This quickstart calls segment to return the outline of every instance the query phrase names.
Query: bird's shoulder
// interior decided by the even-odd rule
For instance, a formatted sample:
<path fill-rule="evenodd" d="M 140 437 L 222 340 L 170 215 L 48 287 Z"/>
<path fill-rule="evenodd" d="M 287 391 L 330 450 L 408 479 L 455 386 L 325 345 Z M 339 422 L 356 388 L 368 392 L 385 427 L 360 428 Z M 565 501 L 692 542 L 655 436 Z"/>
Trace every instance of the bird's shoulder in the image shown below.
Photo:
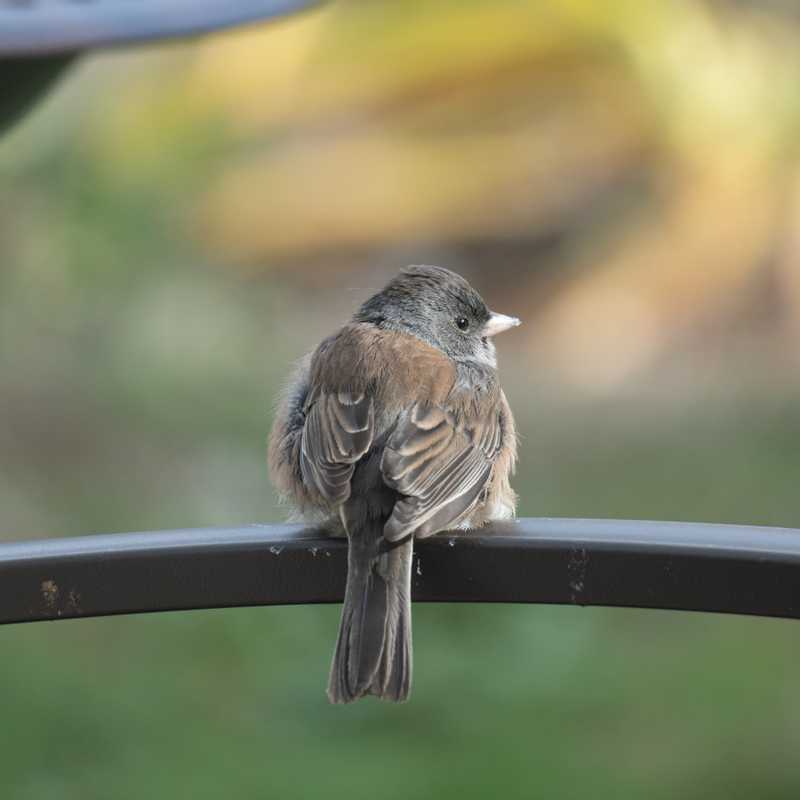
<path fill-rule="evenodd" d="M 423 399 L 435 405 L 446 404 L 457 382 L 457 369 L 455 364 L 446 354 L 410 334 L 379 328 L 369 323 L 350 323 L 323 341 L 312 356 L 310 368 L 310 384 L 316 391 L 365 393 L 378 399 L 385 405 L 408 406 Z"/>

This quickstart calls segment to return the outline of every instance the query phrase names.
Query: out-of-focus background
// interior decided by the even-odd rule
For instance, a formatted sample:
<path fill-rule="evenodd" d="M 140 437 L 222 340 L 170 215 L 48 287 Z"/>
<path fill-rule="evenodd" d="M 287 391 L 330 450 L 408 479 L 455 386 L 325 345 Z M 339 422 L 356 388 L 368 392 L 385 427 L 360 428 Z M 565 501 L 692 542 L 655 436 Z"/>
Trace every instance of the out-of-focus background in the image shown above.
<path fill-rule="evenodd" d="M 275 397 L 292 363 L 406 263 L 439 263 L 467 275 L 497 310 L 520 316 L 525 325 L 498 341 L 502 375 L 522 436 L 518 489 L 522 515 L 617 517 L 800 525 L 800 351 L 800 19 L 789 2 L 430 0 L 419 4 L 343 1 L 293 19 L 189 43 L 107 53 L 84 59 L 40 108 L 0 142 L 0 539 L 281 520 L 283 514 L 267 482 L 264 452 Z M 415 610 L 416 687 L 410 704 L 330 708 L 323 693 L 339 608 L 316 607 L 226 610 L 8 627 L 0 631 L 0 791 L 4 800 L 170 797 L 327 798 L 793 798 L 800 794 L 800 630 L 795 623 L 708 615 L 534 606 L 418 606 Z"/>

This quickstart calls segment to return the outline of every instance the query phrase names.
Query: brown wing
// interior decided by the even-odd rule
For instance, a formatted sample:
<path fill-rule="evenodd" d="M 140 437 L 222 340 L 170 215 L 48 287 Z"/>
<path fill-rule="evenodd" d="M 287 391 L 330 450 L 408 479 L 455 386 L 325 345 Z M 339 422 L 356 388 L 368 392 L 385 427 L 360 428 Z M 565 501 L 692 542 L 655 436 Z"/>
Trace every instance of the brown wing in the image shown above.
<path fill-rule="evenodd" d="M 302 433 L 300 463 L 304 482 L 316 488 L 326 501 L 333 505 L 344 503 L 350 497 L 350 482 L 356 463 L 370 448 L 374 433 L 374 409 L 372 399 L 363 393 L 329 392 L 321 391 L 308 410 Z"/>
<path fill-rule="evenodd" d="M 404 496 L 396 502 L 392 515 L 384 528 L 386 539 L 397 540 L 411 534 L 422 537 L 447 529 L 461 522 L 478 503 L 487 487 L 494 463 L 501 449 L 503 433 L 499 412 L 494 412 L 483 419 L 458 425 L 453 415 L 441 408 L 415 406 L 398 425 L 387 443 L 382 460 L 382 469 L 386 483 Z"/>

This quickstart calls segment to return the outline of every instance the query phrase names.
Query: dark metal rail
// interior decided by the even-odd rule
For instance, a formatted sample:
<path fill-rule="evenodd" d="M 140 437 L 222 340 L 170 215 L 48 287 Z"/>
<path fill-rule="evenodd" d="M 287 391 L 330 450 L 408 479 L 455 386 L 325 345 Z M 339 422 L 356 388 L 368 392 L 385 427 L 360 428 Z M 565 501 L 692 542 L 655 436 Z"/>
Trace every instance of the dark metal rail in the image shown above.
<path fill-rule="evenodd" d="M 800 530 L 686 523 L 561 519 L 525 519 L 472 533 L 444 534 L 416 544 L 413 576 L 415 601 L 547 603 L 675 609 L 800 618 Z M 247 527 L 122 534 L 0 544 L 0 623 L 6 623 L 198 608 L 338 602 L 343 597 L 347 543 L 295 525 L 253 525 Z"/>

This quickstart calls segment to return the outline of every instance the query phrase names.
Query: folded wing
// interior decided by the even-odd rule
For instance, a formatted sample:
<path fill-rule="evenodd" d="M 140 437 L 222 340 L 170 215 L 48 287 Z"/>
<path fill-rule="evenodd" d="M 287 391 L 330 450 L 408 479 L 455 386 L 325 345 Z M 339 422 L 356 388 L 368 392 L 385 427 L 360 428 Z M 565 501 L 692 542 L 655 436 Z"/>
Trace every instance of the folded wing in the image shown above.
<path fill-rule="evenodd" d="M 501 449 L 503 433 L 499 410 L 480 420 L 460 422 L 444 408 L 416 405 L 402 418 L 386 445 L 381 464 L 385 482 L 402 495 L 384 529 L 385 538 L 395 541 L 411 534 L 424 537 L 457 525 L 465 519 L 485 496 L 494 463 Z"/>
<path fill-rule="evenodd" d="M 335 392 L 322 391 L 308 410 L 302 434 L 300 464 L 304 482 L 316 488 L 325 500 L 333 506 L 346 502 L 350 495 L 350 483 L 356 462 L 368 451 L 372 443 L 374 432 L 374 408 L 372 399 L 363 393 Z"/>

